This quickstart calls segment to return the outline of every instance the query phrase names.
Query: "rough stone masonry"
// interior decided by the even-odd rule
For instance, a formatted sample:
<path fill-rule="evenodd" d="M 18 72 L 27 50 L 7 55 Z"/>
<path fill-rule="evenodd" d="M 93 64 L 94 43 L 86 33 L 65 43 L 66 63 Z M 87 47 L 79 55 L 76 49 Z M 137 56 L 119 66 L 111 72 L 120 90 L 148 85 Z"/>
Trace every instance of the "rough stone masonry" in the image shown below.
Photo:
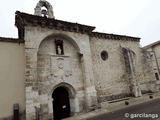
<path fill-rule="evenodd" d="M 150 66 L 150 60 L 149 56 L 141 50 L 139 44 L 140 38 L 134 37 L 111 34 L 94 32 L 95 27 L 68 22 L 55 19 L 53 13 L 52 5 L 46 1 L 39 1 L 35 9 L 35 14 L 33 15 L 24 13 L 17 11 L 16 14 L 16 23 L 19 33 L 19 37 L 25 41 L 25 50 L 26 64 L 25 68 L 26 72 L 25 80 L 26 96 L 26 120 L 32 120 L 37 119 L 39 116 L 42 120 L 59 119 L 77 115 L 78 114 L 82 114 L 98 108 L 101 102 L 108 104 L 108 101 L 126 97 L 140 97 L 144 93 L 156 91 L 156 81 L 154 80 L 154 76 L 152 72 L 152 66 Z M 46 7 L 47 11 L 45 12 L 45 16 L 42 16 L 42 7 Z"/>

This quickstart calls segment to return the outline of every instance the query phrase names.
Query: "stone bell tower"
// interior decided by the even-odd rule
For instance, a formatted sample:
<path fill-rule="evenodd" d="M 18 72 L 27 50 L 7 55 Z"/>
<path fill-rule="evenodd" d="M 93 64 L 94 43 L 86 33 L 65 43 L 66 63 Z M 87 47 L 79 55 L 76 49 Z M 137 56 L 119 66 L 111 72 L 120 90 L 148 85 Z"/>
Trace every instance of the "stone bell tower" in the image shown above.
<path fill-rule="evenodd" d="M 35 9 L 35 13 L 34 14 L 38 16 L 40 16 L 44 15 L 44 17 L 53 18 L 54 18 L 54 14 L 52 5 L 48 2 L 45 0 L 40 0 L 37 4 Z M 43 9 L 41 8 L 44 7 L 48 10 Z"/>

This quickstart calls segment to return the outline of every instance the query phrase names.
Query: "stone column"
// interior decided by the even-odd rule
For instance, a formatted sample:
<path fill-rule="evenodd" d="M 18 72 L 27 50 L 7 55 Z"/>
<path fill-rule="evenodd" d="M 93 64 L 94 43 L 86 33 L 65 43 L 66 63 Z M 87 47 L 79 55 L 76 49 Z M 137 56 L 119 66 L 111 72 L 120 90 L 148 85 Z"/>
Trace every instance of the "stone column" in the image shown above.
<path fill-rule="evenodd" d="M 128 50 L 128 54 L 130 67 L 131 75 L 130 73 L 131 77 L 131 81 L 132 91 L 135 97 L 139 97 L 142 96 L 141 90 L 139 84 L 139 82 L 137 78 L 136 71 L 136 69 L 135 66 L 136 68 L 135 64 L 134 55 L 133 51 Z"/>
<path fill-rule="evenodd" d="M 53 98 L 48 98 L 48 105 L 49 109 L 48 107 L 49 111 L 49 118 L 52 119 L 53 117 Z"/>
<path fill-rule="evenodd" d="M 124 57 L 124 60 L 126 68 L 126 73 L 128 76 L 128 80 L 130 80 L 131 84 L 131 89 L 132 95 L 133 93 L 135 97 L 139 97 L 142 96 L 141 91 L 139 84 L 139 80 L 137 79 L 136 70 L 135 59 L 134 52 L 126 48 L 122 48 L 123 53 Z"/>
<path fill-rule="evenodd" d="M 30 48 L 26 48 L 25 50 L 26 60 L 26 83 L 25 81 L 26 89 L 26 120 L 28 120 L 35 119 L 36 117 L 36 111 L 35 107 L 40 107 L 38 100 L 38 92 L 37 75 L 37 49 Z"/>
<path fill-rule="evenodd" d="M 72 115 L 70 116 L 74 115 L 72 116 L 76 115 L 76 112 L 77 114 L 80 110 L 79 109 L 79 102 L 77 97 L 75 98 L 70 98 L 70 107 L 71 113 Z"/>
<path fill-rule="evenodd" d="M 35 10 L 34 15 L 41 16 L 41 8 L 39 7 L 37 7 L 33 10 Z"/>
<path fill-rule="evenodd" d="M 132 91 L 135 97 L 141 97 L 142 95 L 141 90 L 139 86 L 140 85 L 137 85 L 133 84 L 132 87 Z"/>
<path fill-rule="evenodd" d="M 83 54 L 81 59 L 82 65 L 83 76 L 84 82 L 85 93 L 86 101 L 86 108 L 89 109 L 92 105 L 97 104 L 97 102 L 95 103 L 94 104 L 92 99 L 94 95 L 95 98 L 97 98 L 97 93 L 95 89 L 94 80 L 92 65 L 91 57 L 90 53 L 89 55 L 85 54 Z"/>

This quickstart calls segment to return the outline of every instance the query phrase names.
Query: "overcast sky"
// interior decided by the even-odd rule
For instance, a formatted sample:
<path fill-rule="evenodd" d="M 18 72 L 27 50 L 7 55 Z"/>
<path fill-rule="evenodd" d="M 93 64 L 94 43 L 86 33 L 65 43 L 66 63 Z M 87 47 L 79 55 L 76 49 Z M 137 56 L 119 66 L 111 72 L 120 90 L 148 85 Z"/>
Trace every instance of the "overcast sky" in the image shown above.
<path fill-rule="evenodd" d="M 136 37 L 141 37 L 141 43 L 140 41 L 141 46 L 144 46 L 154 42 L 160 40 L 160 0 L 47 0 L 53 7 L 54 15 L 56 19 L 82 24 L 88 25 L 96 27 L 95 31 L 115 34 L 131 36 Z M 14 26 L 15 18 L 15 12 L 16 10 L 30 14 L 34 14 L 34 9 L 39 0 L 0 0 L 0 37 L 8 37 L 17 38 L 18 36 L 17 28 Z"/>

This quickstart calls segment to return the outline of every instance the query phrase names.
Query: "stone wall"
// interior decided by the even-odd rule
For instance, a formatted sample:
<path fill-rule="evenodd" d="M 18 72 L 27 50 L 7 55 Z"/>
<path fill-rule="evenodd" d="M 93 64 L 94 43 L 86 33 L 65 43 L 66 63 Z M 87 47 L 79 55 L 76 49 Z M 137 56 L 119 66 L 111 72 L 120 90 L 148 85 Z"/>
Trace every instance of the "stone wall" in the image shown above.
<path fill-rule="evenodd" d="M 151 78 L 154 76 L 147 75 L 146 71 L 143 70 L 142 65 L 142 58 L 140 49 L 139 44 L 139 42 L 127 40 L 123 40 L 105 39 L 95 37 L 91 37 L 93 38 L 90 38 L 90 42 L 92 57 L 93 64 L 93 68 L 95 80 L 95 84 L 98 95 L 100 99 L 104 99 L 101 101 L 110 100 L 132 96 L 141 96 L 141 89 L 139 84 L 143 81 L 147 82 L 149 81 L 148 77 L 147 79 L 141 76 L 147 76 Z M 124 56 L 123 48 L 127 49 L 133 53 L 132 60 L 129 61 L 134 63 L 131 67 L 135 67 L 132 71 L 126 70 L 130 68 L 128 66 L 127 68 L 126 59 L 129 59 Z M 102 50 L 103 51 L 107 51 L 108 55 L 108 57 L 106 61 L 102 60 L 101 55 Z M 149 86 L 148 88 L 144 88 L 147 90 L 150 90 Z"/>
<path fill-rule="evenodd" d="M 0 93 L 1 97 L 0 102 L 0 119 L 13 119 L 13 104 L 18 103 L 20 106 L 20 119 L 25 119 L 23 115 L 26 115 L 26 120 L 33 120 L 38 119 L 45 120 L 54 119 L 54 109 L 53 105 L 54 97 L 53 93 L 59 88 L 63 88 L 67 95 L 70 107 L 70 116 L 84 113 L 99 107 L 98 106 L 97 101 L 100 103 L 126 97 L 133 97 L 131 96 L 139 97 L 143 94 L 156 91 L 157 85 L 160 85 L 160 82 L 155 81 L 153 74 L 151 63 L 150 54 L 147 52 L 140 49 L 139 42 L 140 38 L 102 33 L 94 32 L 95 27 L 78 24 L 54 19 L 52 7 L 47 1 L 40 1 L 35 8 L 35 15 L 28 14 L 17 11 L 15 18 L 15 24 L 18 29 L 19 39 L 5 39 L 0 37 L 0 42 L 8 42 L 6 43 L 0 43 L 0 54 L 2 59 L 0 59 L 0 70 L 1 76 Z M 48 11 L 48 17 L 41 17 L 41 7 L 46 7 Z"/>
<path fill-rule="evenodd" d="M 95 80 L 96 89 L 99 95 L 101 96 L 117 94 L 122 93 L 130 93 L 130 90 L 128 85 L 129 83 L 130 82 L 125 79 L 126 75 L 125 74 L 124 62 L 122 57 L 123 55 L 121 51 L 121 47 L 120 47 L 118 42 L 113 40 L 107 40 L 92 38 L 90 41 L 91 46 L 92 58 L 93 64 L 93 68 Z M 105 50 L 108 54 L 108 59 L 105 61 L 104 62 L 101 58 L 101 52 Z M 121 87 L 118 87 L 119 86 Z"/>
<path fill-rule="evenodd" d="M 94 32 L 95 27 L 83 25 L 76 23 L 67 22 L 54 19 L 50 19 L 46 18 L 19 12 L 17 10 L 16 15 L 16 25 L 18 28 L 19 36 L 25 40 L 26 74 L 25 78 L 26 92 L 26 120 L 36 119 L 38 109 L 42 120 L 49 119 L 53 119 L 54 110 L 53 105 L 55 103 L 53 99 L 52 93 L 62 86 L 64 90 L 69 96 L 71 116 L 94 109 L 97 104 L 97 99 L 101 102 L 108 100 L 112 100 L 120 98 L 132 96 L 138 97 L 142 96 L 141 91 L 150 91 L 149 82 L 152 78 L 145 68 L 148 64 L 144 64 L 145 57 L 141 54 L 139 42 L 140 38 L 118 35 Z"/>
<path fill-rule="evenodd" d="M 154 78 L 154 73 L 153 69 L 152 62 L 150 54 L 151 53 L 142 49 L 140 50 L 141 60 L 140 59 L 141 66 L 141 70 L 138 74 L 140 81 L 141 79 L 140 83 L 141 89 L 143 94 L 152 92 L 156 92 L 157 91 L 156 84 L 156 80 Z"/>
<path fill-rule="evenodd" d="M 38 59 L 37 61 L 38 67 L 37 65 L 38 78 L 38 82 L 39 90 L 38 88 L 39 95 L 46 95 L 48 94 L 52 96 L 52 93 L 56 85 L 60 84 L 61 83 L 65 83 L 69 84 L 73 86 L 77 92 L 77 97 L 82 105 L 78 106 L 80 107 L 80 112 L 84 111 L 83 110 L 84 104 L 84 85 L 82 73 L 82 67 L 79 55 L 78 55 L 76 50 L 74 46 L 64 38 L 59 36 L 60 37 L 53 37 L 43 40 L 39 48 L 38 54 L 37 55 Z M 58 39 L 63 41 L 64 55 L 57 55 L 54 41 Z M 78 94 L 79 92 L 83 94 Z"/>
<path fill-rule="evenodd" d="M 69 32 L 58 30 L 52 30 L 47 28 L 43 28 L 39 26 L 35 27 L 29 25 L 24 29 L 26 29 L 25 36 L 25 43 L 26 65 L 26 116 L 27 120 L 31 119 L 35 119 L 36 115 L 36 111 L 35 107 L 41 109 L 40 114 L 42 119 L 49 119 L 53 118 L 53 109 L 52 100 L 53 102 L 52 94 L 55 89 L 59 87 L 63 87 L 67 89 L 69 93 L 70 104 L 71 110 L 71 115 L 73 115 L 87 111 L 89 107 L 96 103 L 96 92 L 94 86 L 94 82 L 92 68 L 92 64 L 90 52 L 90 48 L 89 39 L 88 35 L 84 34 Z M 63 48 L 64 54 L 60 55 L 57 55 L 55 45 L 55 40 L 59 40 L 63 41 Z"/>
<path fill-rule="evenodd" d="M 160 88 L 160 83 L 159 78 L 160 80 L 160 73 L 159 75 L 160 71 L 159 69 L 160 67 L 160 45 L 158 44 L 156 43 L 158 42 L 151 44 L 149 48 L 144 47 L 145 51 L 146 49 L 146 54 L 148 50 L 148 54 L 150 55 L 150 60 L 152 61 L 151 65 L 152 63 L 152 67 L 154 76 L 154 80 L 156 81 L 156 86 L 158 91 Z"/>

